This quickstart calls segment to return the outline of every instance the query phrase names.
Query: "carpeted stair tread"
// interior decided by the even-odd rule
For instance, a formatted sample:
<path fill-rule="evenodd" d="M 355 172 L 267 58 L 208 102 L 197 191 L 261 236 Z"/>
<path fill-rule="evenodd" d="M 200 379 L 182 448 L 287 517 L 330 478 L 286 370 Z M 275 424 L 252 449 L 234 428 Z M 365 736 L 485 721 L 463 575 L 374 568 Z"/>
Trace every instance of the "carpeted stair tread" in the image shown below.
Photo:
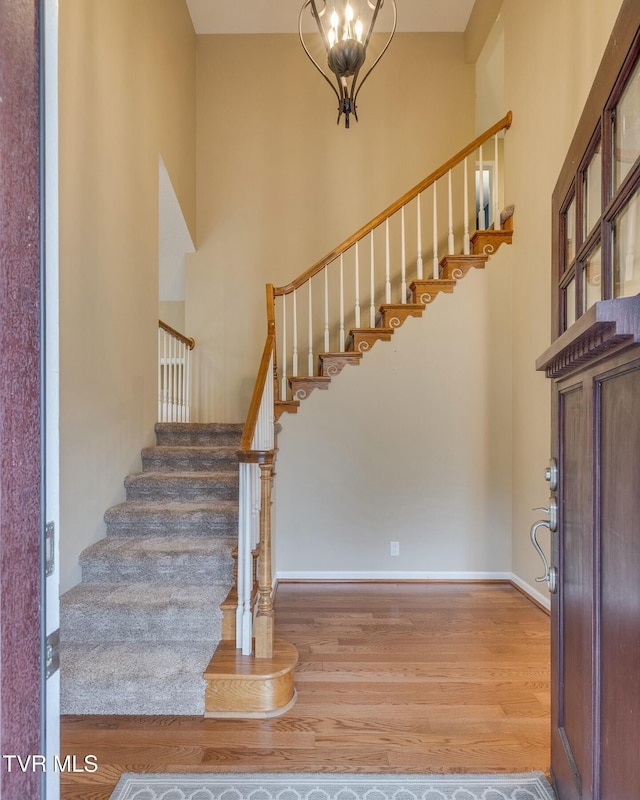
<path fill-rule="evenodd" d="M 155 425 L 156 445 L 179 445 L 192 446 L 196 445 L 211 446 L 220 445 L 239 446 L 243 428 L 243 423 L 159 423 Z"/>
<path fill-rule="evenodd" d="M 237 471 L 238 467 L 237 452 L 237 446 L 218 446 L 220 447 L 164 445 L 145 448 L 141 451 L 143 471 Z"/>
<path fill-rule="evenodd" d="M 214 645 L 220 638 L 221 614 L 219 606 L 228 593 L 231 584 L 193 585 L 165 584 L 161 587 L 145 583 L 121 584 L 79 584 L 61 596 L 61 620 L 60 633 L 62 642 L 147 641 L 206 641 Z"/>
<path fill-rule="evenodd" d="M 108 535 L 130 535 L 184 533 L 203 535 L 229 535 L 236 530 L 238 515 L 238 505 L 236 501 L 222 500 L 211 502 L 180 502 L 174 501 L 166 502 L 142 501 L 126 501 L 108 509 L 104 516 Z"/>
<path fill-rule="evenodd" d="M 127 500 L 106 511 L 107 537 L 85 549 L 81 555 L 82 583 L 64 594 L 60 599 L 62 683 L 61 692 L 62 713 L 83 714 L 203 714 L 205 685 L 202 675 L 220 639 L 222 615 L 220 607 L 233 583 L 233 549 L 237 542 L 238 506 L 238 451 L 242 424 L 157 424 L 156 429 L 157 446 L 142 450 L 142 470 L 125 478 Z"/>
<path fill-rule="evenodd" d="M 233 500 L 237 502 L 238 496 L 238 470 L 213 472 L 209 471 L 160 471 L 156 472 L 150 471 L 134 473 L 126 477 L 125 484 L 128 500 L 190 501 Z"/>
<path fill-rule="evenodd" d="M 206 585 L 221 583 L 228 587 L 233 566 L 232 551 L 238 541 L 236 537 L 184 536 L 156 536 L 107 537 L 84 550 L 80 557 L 83 584 L 111 584 L 122 582 L 162 584 L 181 582 L 194 585 Z"/>
<path fill-rule="evenodd" d="M 212 654 L 211 644 L 207 642 L 110 642 L 97 644 L 61 644 L 61 710 L 63 714 L 133 714 L 202 715 L 204 711 L 204 696 L 205 684 L 202 675 Z"/>

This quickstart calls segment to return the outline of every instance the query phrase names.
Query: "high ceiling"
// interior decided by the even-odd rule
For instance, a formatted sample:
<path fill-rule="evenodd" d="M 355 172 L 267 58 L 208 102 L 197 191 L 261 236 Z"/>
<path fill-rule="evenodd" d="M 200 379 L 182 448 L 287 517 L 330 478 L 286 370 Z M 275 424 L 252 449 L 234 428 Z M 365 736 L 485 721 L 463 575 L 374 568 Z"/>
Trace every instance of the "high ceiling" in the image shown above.
<path fill-rule="evenodd" d="M 302 0 L 186 0 L 196 32 L 202 34 L 245 33 L 297 33 L 298 19 Z M 475 0 L 396 0 L 398 11 L 397 31 L 402 32 L 462 32 L 466 28 Z M 355 6 L 364 0 L 351 0 Z M 331 8 L 333 0 L 326 0 Z"/>

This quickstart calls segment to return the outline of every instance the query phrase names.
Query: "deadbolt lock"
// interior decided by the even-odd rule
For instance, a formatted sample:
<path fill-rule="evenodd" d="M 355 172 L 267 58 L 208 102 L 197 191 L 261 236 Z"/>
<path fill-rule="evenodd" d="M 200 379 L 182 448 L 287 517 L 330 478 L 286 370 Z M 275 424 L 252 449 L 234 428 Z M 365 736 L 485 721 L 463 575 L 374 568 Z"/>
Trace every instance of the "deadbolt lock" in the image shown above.
<path fill-rule="evenodd" d="M 551 458 L 549 462 L 549 466 L 545 470 L 545 480 L 549 482 L 550 487 L 549 487 L 551 491 L 556 491 L 558 487 L 558 466 L 556 458 Z"/>

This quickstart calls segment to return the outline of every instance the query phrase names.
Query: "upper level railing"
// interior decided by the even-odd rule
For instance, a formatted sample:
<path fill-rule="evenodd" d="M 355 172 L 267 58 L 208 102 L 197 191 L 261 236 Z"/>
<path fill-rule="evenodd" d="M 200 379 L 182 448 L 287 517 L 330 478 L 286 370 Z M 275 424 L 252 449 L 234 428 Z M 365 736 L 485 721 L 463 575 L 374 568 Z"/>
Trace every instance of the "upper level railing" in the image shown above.
<path fill-rule="evenodd" d="M 440 278 L 440 260 L 444 255 L 469 254 L 471 237 L 475 230 L 500 227 L 500 198 L 502 180 L 502 133 L 511 126 L 510 111 L 506 116 L 290 283 L 273 289 L 273 305 L 268 307 L 268 315 L 275 320 L 279 355 L 279 400 L 288 398 L 288 378 L 316 374 L 317 354 L 346 351 L 349 329 L 374 328 L 381 304 L 406 303 L 412 280 Z"/>
<path fill-rule="evenodd" d="M 190 355 L 195 346 L 195 340 L 182 334 L 163 321 L 159 320 L 158 335 L 158 422 L 189 422 L 191 418 L 191 360 Z"/>

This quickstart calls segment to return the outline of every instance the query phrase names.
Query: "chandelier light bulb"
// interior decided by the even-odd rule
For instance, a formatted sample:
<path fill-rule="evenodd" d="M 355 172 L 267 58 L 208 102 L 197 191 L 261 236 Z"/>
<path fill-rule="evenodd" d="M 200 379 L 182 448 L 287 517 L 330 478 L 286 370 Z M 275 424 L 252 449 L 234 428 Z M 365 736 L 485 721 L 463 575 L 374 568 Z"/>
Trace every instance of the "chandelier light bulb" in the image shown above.
<path fill-rule="evenodd" d="M 354 13 L 353 9 L 349 3 L 347 3 L 345 10 L 345 15 L 348 22 L 352 21 L 354 17 Z"/>
<path fill-rule="evenodd" d="M 337 13 L 334 9 L 331 15 L 330 21 L 332 28 L 337 28 L 339 24 L 339 17 Z"/>
<path fill-rule="evenodd" d="M 361 42 L 362 40 L 363 29 L 363 25 L 362 20 L 358 19 L 355 24 L 355 31 L 357 40 Z"/>

